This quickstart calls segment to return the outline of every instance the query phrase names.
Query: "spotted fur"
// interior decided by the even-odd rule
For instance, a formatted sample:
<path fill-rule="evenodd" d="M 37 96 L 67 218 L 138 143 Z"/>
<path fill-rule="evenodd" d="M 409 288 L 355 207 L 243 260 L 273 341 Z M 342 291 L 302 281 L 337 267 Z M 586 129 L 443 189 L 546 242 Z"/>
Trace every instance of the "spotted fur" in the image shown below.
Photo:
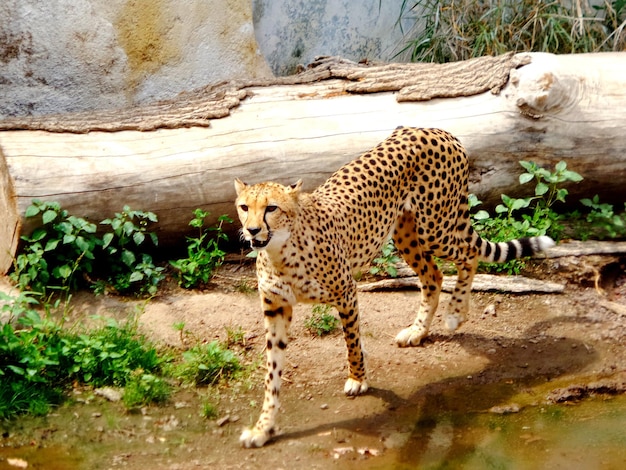
<path fill-rule="evenodd" d="M 495 243 L 481 239 L 471 226 L 467 201 L 469 169 L 466 152 L 456 138 L 443 130 L 433 129 L 398 128 L 387 140 L 341 168 L 312 193 L 301 192 L 302 181 L 288 187 L 272 182 L 249 185 L 236 179 L 237 207 L 244 237 L 258 253 L 257 273 L 266 333 L 266 361 L 265 396 L 260 417 L 254 428 L 245 430 L 240 439 L 245 448 L 263 446 L 275 433 L 275 420 L 279 404 L 279 393 L 293 305 L 299 302 L 323 303 L 335 306 L 341 319 L 348 352 L 349 374 L 344 390 L 347 395 L 361 394 L 368 389 L 359 324 L 359 311 L 354 274 L 365 269 L 391 235 L 400 254 L 418 275 L 422 285 L 419 311 L 413 324 L 397 334 L 396 341 L 400 347 L 417 346 L 426 335 L 438 304 L 443 276 L 435 263 L 435 257 L 453 261 L 458 271 L 458 278 L 446 315 L 446 326 L 453 331 L 465 321 L 469 306 L 469 294 L 478 261 L 499 262 L 533 254 L 555 244 L 549 237 L 538 237 Z"/>

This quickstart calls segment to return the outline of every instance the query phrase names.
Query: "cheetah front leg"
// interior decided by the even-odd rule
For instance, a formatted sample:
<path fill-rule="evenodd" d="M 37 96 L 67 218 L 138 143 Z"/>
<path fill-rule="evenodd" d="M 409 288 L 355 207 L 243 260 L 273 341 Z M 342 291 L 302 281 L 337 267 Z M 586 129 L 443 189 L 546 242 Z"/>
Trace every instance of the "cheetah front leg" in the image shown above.
<path fill-rule="evenodd" d="M 362 342 L 360 336 L 360 332 L 359 311 L 356 290 L 356 284 L 354 284 L 344 300 L 336 306 L 342 323 L 344 336 L 348 352 L 349 375 L 344 387 L 344 393 L 349 396 L 353 396 L 365 393 L 368 389 L 368 385 L 366 379 L 366 372 Z"/>
<path fill-rule="evenodd" d="M 246 448 L 263 446 L 276 432 L 275 423 L 279 407 L 279 395 L 285 360 L 285 351 L 288 340 L 288 331 L 292 318 L 292 307 L 288 305 L 276 306 L 268 299 L 263 299 L 266 337 L 266 365 L 267 369 L 265 379 L 264 400 L 261 415 L 253 428 L 244 430 L 240 438 L 240 443 Z"/>

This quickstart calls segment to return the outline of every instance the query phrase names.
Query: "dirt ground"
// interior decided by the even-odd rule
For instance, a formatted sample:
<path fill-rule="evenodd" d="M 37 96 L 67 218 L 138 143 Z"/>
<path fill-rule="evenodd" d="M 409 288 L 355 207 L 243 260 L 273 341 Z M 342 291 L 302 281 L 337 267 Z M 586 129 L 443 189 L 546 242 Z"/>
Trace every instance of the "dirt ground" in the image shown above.
<path fill-rule="evenodd" d="M 20 419 L 3 433 L 0 448 L 0 469 L 9 468 L 9 457 L 29 462 L 29 468 L 141 468 L 182 470 L 200 468 L 412 468 L 420 463 L 419 455 L 432 455 L 438 428 L 437 416 L 460 416 L 478 412 L 504 413 L 549 403 L 569 402 L 589 395 L 622 393 L 626 387 L 626 315 L 606 305 L 626 305 L 626 278 L 623 273 L 624 259 L 617 256 L 589 256 L 536 261 L 526 274 L 566 285 L 562 294 L 473 292 L 470 320 L 454 333 L 446 332 L 441 315 L 434 320 L 430 335 L 420 347 L 400 349 L 393 342 L 397 332 L 412 322 L 419 300 L 419 290 L 407 290 L 361 293 L 362 330 L 367 356 L 370 390 L 366 395 L 349 400 L 342 392 L 347 372 L 344 341 L 340 333 L 321 338 L 312 336 L 303 326 L 312 306 L 300 304 L 295 311 L 281 398 L 280 435 L 263 449 L 242 449 L 237 441 L 242 428 L 253 424 L 258 416 L 263 393 L 261 368 L 245 379 L 220 388 L 217 420 L 200 417 L 200 406 L 208 390 L 182 390 L 165 406 L 148 408 L 136 413 L 125 413 L 119 403 L 111 403 L 85 390 L 76 394 L 74 402 L 41 419 Z M 244 330 L 246 347 L 239 350 L 247 362 L 259 361 L 263 353 L 263 324 L 256 292 L 242 293 L 241 285 L 255 286 L 252 264 L 227 263 L 208 290 L 187 292 L 171 284 L 147 304 L 110 297 L 77 296 L 72 315 L 75 320 L 97 314 L 122 318 L 139 305 L 141 329 L 153 340 L 179 348 L 182 342 L 227 340 L 227 330 Z M 452 453 L 455 448 L 476 445 L 466 434 L 463 442 L 452 443 L 440 451 Z M 186 325 L 182 336 L 172 325 L 182 322 Z M 442 294 L 440 312 L 444 309 L 450 295 Z"/>

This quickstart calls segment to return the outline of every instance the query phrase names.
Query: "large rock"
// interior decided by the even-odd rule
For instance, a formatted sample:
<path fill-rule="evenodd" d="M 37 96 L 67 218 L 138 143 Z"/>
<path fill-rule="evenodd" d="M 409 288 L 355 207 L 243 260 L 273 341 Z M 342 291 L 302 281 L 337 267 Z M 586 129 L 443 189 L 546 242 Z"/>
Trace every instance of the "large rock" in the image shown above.
<path fill-rule="evenodd" d="M 36 0 L 1 0 L 0 9 L 0 117 L 118 108 L 172 97 L 183 91 L 234 78 L 271 77 L 271 71 L 260 53 L 254 36 L 251 3 L 247 0 L 187 0 L 180 2 L 161 0 L 58 0 L 51 2 Z"/>
<path fill-rule="evenodd" d="M 313 62 L 314 58 L 321 55 L 339 56 L 356 61 L 363 59 L 388 62 L 399 60 L 396 56 L 404 46 L 404 33 L 414 25 L 415 18 L 405 18 L 398 22 L 402 12 L 403 1 L 399 0 L 392 1 L 368 0 L 357 2 L 349 0 L 253 0 L 254 25 L 257 41 L 273 72 L 278 75 L 289 75 L 295 73 L 298 67 Z"/>

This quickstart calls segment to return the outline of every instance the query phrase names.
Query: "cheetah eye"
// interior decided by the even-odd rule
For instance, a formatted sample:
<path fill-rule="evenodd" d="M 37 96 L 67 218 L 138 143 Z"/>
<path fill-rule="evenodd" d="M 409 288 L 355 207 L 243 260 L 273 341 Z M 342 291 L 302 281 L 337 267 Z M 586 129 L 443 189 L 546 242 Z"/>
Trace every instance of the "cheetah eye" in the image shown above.
<path fill-rule="evenodd" d="M 275 205 L 268 205 L 266 208 L 266 212 L 269 213 L 276 211 L 279 208 Z"/>
<path fill-rule="evenodd" d="M 242 204 L 238 207 L 244 212 L 248 212 L 248 208 L 249 209 L 247 205 L 243 204 Z"/>

